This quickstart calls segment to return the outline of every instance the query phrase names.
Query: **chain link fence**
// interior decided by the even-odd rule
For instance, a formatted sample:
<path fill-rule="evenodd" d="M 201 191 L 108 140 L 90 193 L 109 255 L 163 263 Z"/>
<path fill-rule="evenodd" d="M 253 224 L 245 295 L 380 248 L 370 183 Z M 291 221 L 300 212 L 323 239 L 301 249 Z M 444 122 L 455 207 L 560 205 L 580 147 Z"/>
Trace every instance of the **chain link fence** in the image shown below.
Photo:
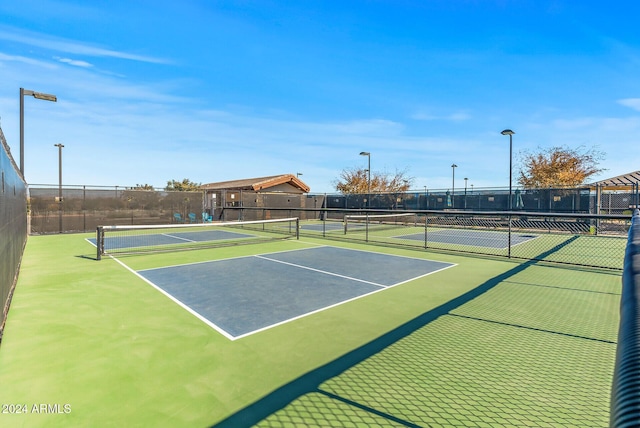
<path fill-rule="evenodd" d="M 30 215 L 30 229 L 32 234 L 43 234 L 69 232 L 95 231 L 98 225 L 125 225 L 166 224 L 180 222 L 202 222 L 204 199 L 204 192 L 130 190 L 126 188 L 114 187 L 68 186 L 62 188 L 62 200 L 59 199 L 60 188 L 35 185 L 29 187 Z"/>
<path fill-rule="evenodd" d="M 637 183 L 629 190 L 609 188 L 571 188 L 517 189 L 510 194 L 508 189 L 483 189 L 451 191 L 447 190 L 432 190 L 421 192 L 409 192 L 380 194 L 326 195 L 327 208 L 354 209 L 392 209 L 437 210 L 502 211 L 514 210 L 532 212 L 566 213 L 615 214 L 630 213 L 638 204 L 639 199 Z"/>
<path fill-rule="evenodd" d="M 305 221 L 300 221 L 300 237 L 306 236 L 425 250 L 464 253 L 527 260 L 533 260 L 618 270 L 622 269 L 626 242 L 631 215 L 613 215 L 507 212 L 400 210 L 352 210 L 329 208 L 318 210 L 281 208 L 231 207 L 224 210 L 223 219 L 234 219 L 259 220 L 269 218 L 306 217 Z"/>
<path fill-rule="evenodd" d="M 1 339 L 13 291 L 15 286 L 24 248 L 27 240 L 27 193 L 25 183 L 12 157 L 3 133 L 0 128 L 0 248 L 0 304 L 3 309 L 0 321 L 0 341 Z"/>
<path fill-rule="evenodd" d="M 190 222 L 200 222 L 209 217 L 213 220 L 223 220 L 225 209 L 272 207 L 276 209 L 299 210 L 300 220 L 318 218 L 321 209 L 347 210 L 351 209 L 452 211 L 476 212 L 509 211 L 510 200 L 514 210 L 531 213 L 614 214 L 627 215 L 638 203 L 637 185 L 632 190 L 620 191 L 606 191 L 588 188 L 515 190 L 511 195 L 507 189 L 485 189 L 446 191 L 403 192 L 379 194 L 299 194 L 276 192 L 258 192 L 236 189 L 190 192 L 169 192 L 161 190 L 149 191 L 116 186 L 82 186 L 30 185 L 30 232 L 36 234 L 93 231 L 100 225 L 125 225 L 164 224 L 183 221 Z M 241 212 L 235 213 L 242 218 L 231 218 L 231 211 L 227 211 L 225 220 L 253 220 Z M 267 220 L 271 214 L 265 213 Z"/>

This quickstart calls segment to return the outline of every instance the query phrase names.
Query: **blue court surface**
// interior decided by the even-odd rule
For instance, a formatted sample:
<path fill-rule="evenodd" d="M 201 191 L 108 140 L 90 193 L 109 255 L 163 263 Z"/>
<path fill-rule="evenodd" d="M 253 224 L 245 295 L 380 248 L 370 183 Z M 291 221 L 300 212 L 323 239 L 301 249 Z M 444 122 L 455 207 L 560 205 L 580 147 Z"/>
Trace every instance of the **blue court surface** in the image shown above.
<path fill-rule="evenodd" d="M 208 324 L 230 339 L 236 339 L 291 320 L 454 266 L 449 263 L 326 246 L 258 255 L 137 271 L 140 276 Z"/>
<path fill-rule="evenodd" d="M 301 224 L 299 229 L 303 230 L 319 232 L 326 231 L 344 231 L 344 224 L 341 222 L 322 222 L 324 223 Z"/>
<path fill-rule="evenodd" d="M 155 246 L 201 242 L 206 242 L 224 240 L 241 240 L 255 237 L 255 235 L 244 233 L 221 230 L 205 230 L 201 231 L 161 233 L 125 236 L 105 236 L 104 247 L 106 251 L 119 249 L 124 250 L 138 247 L 149 246 Z M 96 238 L 86 239 L 96 247 Z"/>
<path fill-rule="evenodd" d="M 491 232 L 482 231 L 451 229 L 441 230 L 428 231 L 426 237 L 427 243 L 431 242 L 482 247 L 500 249 L 508 249 L 508 232 L 490 231 Z M 511 245 L 516 245 L 536 238 L 535 235 L 512 233 L 511 240 Z M 425 232 L 406 235 L 392 237 L 397 239 L 425 241 Z"/>

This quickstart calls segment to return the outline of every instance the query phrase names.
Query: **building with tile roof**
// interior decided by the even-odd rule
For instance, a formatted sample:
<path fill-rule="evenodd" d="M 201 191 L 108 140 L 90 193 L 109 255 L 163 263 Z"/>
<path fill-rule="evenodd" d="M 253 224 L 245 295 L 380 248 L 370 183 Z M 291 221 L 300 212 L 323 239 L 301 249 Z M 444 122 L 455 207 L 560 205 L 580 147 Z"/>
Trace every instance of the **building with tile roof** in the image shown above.
<path fill-rule="evenodd" d="M 296 194 L 308 193 L 310 189 L 298 176 L 291 174 L 278 175 L 254 178 L 250 178 L 235 180 L 211 183 L 201 185 L 202 189 L 207 191 L 222 190 L 249 190 L 255 192 L 278 192 Z"/>
<path fill-rule="evenodd" d="M 323 199 L 319 202 L 317 196 L 308 201 L 310 188 L 297 175 L 289 174 L 242 179 L 204 184 L 200 186 L 206 193 L 204 209 L 216 219 L 220 219 L 223 208 L 254 207 L 279 207 L 304 208 L 321 206 Z"/>

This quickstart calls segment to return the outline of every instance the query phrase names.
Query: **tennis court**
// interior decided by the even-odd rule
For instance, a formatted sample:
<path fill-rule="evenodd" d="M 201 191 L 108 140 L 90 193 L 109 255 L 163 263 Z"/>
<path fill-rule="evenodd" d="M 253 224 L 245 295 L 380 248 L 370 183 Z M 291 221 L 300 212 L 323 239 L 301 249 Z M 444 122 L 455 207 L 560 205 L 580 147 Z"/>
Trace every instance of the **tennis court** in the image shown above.
<path fill-rule="evenodd" d="M 228 259 L 140 270 L 136 273 L 215 329 L 230 339 L 236 339 L 363 296 L 416 279 L 453 266 L 447 263 L 325 246 L 290 251 L 267 253 Z"/>
<path fill-rule="evenodd" d="M 536 238 L 536 236 L 531 234 L 512 234 L 510 238 L 508 232 L 490 231 L 480 231 L 457 229 L 439 229 L 429 231 L 427 237 L 425 237 L 425 232 L 407 234 L 392 236 L 393 239 L 412 240 L 423 242 L 426 240 L 432 243 L 440 243 L 456 245 L 465 245 L 488 248 L 499 249 L 505 249 L 509 247 L 523 243 Z"/>
<path fill-rule="evenodd" d="M 312 222 L 304 223 L 300 225 L 301 230 L 316 232 L 322 232 L 326 231 L 331 232 L 340 231 L 340 232 L 344 231 L 344 224 L 341 222 L 332 221 L 328 222 Z"/>
<path fill-rule="evenodd" d="M 509 241 L 509 233 L 505 231 L 484 231 L 468 229 L 440 228 L 430 228 L 426 231 L 424 226 L 417 226 L 412 223 L 408 224 L 400 222 L 395 224 L 383 223 L 347 223 L 335 222 L 304 223 L 299 226 L 301 231 L 336 233 L 340 232 L 352 236 L 356 234 L 360 235 L 369 234 L 373 237 L 382 237 L 386 239 L 412 241 L 419 243 L 444 244 L 469 246 L 492 249 L 507 249 L 509 245 L 514 246 L 535 239 L 537 235 L 529 233 L 511 233 L 511 241 Z M 400 232 L 394 234 L 394 230 Z"/>
<path fill-rule="evenodd" d="M 326 239 L 306 235 L 298 239 L 287 231 L 289 239 L 258 241 L 252 238 L 220 239 L 220 247 L 199 246 L 189 251 L 144 252 L 149 241 L 125 243 L 123 252 L 95 261 L 95 236 L 86 233 L 29 237 L 0 353 L 0 403 L 26 403 L 29 414 L 0 414 L 1 426 L 154 426 L 158 427 L 343 426 L 509 426 L 604 427 L 608 423 L 611 376 L 614 367 L 620 291 L 620 272 L 455 254 Z M 543 257 L 577 249 L 598 238 L 561 240 L 545 248 Z M 48 403 L 52 409 L 69 409 L 69 413 L 37 414 L 30 410 L 38 403 Z M 233 233 L 263 235 L 261 230 L 228 230 Z M 224 246 L 226 240 L 251 244 Z M 169 244 L 182 251 L 182 243 Z"/>

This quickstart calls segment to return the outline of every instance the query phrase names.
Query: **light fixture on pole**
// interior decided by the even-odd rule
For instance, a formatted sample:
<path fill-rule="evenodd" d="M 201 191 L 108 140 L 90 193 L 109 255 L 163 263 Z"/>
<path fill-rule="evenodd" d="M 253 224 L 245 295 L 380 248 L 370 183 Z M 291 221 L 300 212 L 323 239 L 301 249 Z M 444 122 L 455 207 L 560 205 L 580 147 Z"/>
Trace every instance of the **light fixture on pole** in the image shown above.
<path fill-rule="evenodd" d="M 296 172 L 296 177 L 299 177 L 303 175 L 303 173 L 298 172 L 297 174 Z"/>
<path fill-rule="evenodd" d="M 370 202 L 371 196 L 371 157 L 370 152 L 361 151 L 359 155 L 368 157 L 368 166 L 367 173 L 368 171 L 367 188 L 367 204 L 370 209 L 371 206 L 371 200 Z"/>
<path fill-rule="evenodd" d="M 509 210 L 512 210 L 513 206 L 512 199 L 512 136 L 516 133 L 510 129 L 506 129 L 501 132 L 502 135 L 509 135 L 509 177 Z"/>
<path fill-rule="evenodd" d="M 455 208 L 455 169 L 457 166 L 455 163 L 451 165 L 452 169 L 452 208 Z"/>
<path fill-rule="evenodd" d="M 516 133 L 510 129 L 506 129 L 501 132 L 502 135 L 509 135 L 509 197 L 509 206 L 508 210 L 510 211 L 513 209 L 512 196 L 512 135 Z M 511 258 L 511 240 L 512 218 L 509 214 L 508 235 L 508 257 Z"/>
<path fill-rule="evenodd" d="M 62 148 L 65 146 L 62 144 L 54 144 L 55 147 L 58 147 L 59 157 L 58 155 L 59 177 L 59 188 L 57 202 L 58 202 L 59 224 L 59 233 L 62 233 L 63 229 L 62 228 L 62 205 L 63 201 L 62 192 Z"/>
<path fill-rule="evenodd" d="M 57 97 L 54 95 L 27 90 L 23 88 L 20 88 L 20 113 L 19 111 L 20 127 L 19 131 L 20 137 L 20 171 L 24 180 L 24 96 L 32 96 L 37 99 L 55 102 L 57 101 Z"/>

